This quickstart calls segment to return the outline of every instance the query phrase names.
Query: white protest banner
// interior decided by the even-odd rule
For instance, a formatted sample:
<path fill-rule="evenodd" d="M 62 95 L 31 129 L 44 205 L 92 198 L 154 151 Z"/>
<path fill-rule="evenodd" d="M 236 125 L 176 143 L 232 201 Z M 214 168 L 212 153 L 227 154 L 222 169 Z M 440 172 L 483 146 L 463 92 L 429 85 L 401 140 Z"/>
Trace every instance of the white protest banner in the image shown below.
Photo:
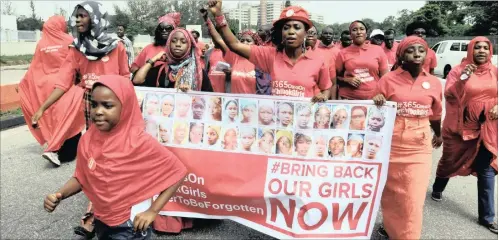
<path fill-rule="evenodd" d="M 160 214 L 185 217 L 230 219 L 274 237 L 287 239 L 294 238 L 369 238 L 372 232 L 387 174 L 392 134 L 396 109 L 394 103 L 389 102 L 381 108 L 375 107 L 371 101 L 332 101 L 312 105 L 308 99 L 250 95 L 241 95 L 195 92 L 183 93 L 165 89 L 135 87 L 146 123 L 146 131 L 178 156 L 188 168 L 189 173 L 181 187 Z"/>

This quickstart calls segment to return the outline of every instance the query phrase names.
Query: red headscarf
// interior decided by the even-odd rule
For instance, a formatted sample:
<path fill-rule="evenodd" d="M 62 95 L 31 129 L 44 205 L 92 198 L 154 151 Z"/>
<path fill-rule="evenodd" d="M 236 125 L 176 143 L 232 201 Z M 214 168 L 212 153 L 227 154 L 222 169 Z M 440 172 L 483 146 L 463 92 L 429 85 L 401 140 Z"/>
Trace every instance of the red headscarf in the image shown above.
<path fill-rule="evenodd" d="M 478 37 L 473 38 L 468 45 L 467 50 L 467 57 L 461 62 L 460 66 L 463 70 L 468 64 L 477 64 L 474 62 L 474 58 L 473 54 L 475 45 L 479 42 L 486 42 L 489 46 L 489 57 L 487 63 L 485 63 L 481 65 L 477 65 L 478 68 L 476 72 L 478 73 L 480 72 L 484 72 L 490 70 L 492 66 L 491 60 L 493 55 L 493 46 L 491 42 L 488 38 L 482 36 L 478 36 Z"/>
<path fill-rule="evenodd" d="M 109 226 L 117 226 L 130 218 L 130 211 L 132 206 L 158 194 L 181 180 L 186 175 L 186 168 L 177 157 L 144 131 L 144 124 L 134 88 L 129 79 L 121 76 L 108 75 L 101 77 L 94 87 L 102 85 L 112 90 L 121 102 L 122 108 L 119 122 L 110 132 L 101 132 L 93 124 L 81 139 L 78 148 L 77 165 L 74 175 L 82 186 L 82 190 L 93 204 L 96 217 Z"/>
<path fill-rule="evenodd" d="M 57 75 L 62 64 L 69 52 L 69 46 L 74 39 L 67 33 L 66 22 L 63 16 L 51 16 L 43 25 L 43 35 L 36 47 L 33 59 L 27 72 L 19 85 L 19 94 L 24 117 L 32 134 L 41 145 L 48 143 L 46 151 L 51 152 L 59 150 L 65 140 L 74 136 L 83 130 L 85 126 L 84 116 L 81 110 L 83 105 L 81 100 L 83 96 L 83 90 L 72 88 L 56 103 L 52 107 L 48 109 L 45 115 L 39 122 L 39 128 L 35 129 L 31 128 L 31 118 L 51 93 L 57 80 Z"/>
<path fill-rule="evenodd" d="M 241 39 L 244 35 L 248 35 L 252 38 L 255 43 L 255 45 L 259 46 L 262 45 L 263 42 L 257 33 L 256 33 L 251 30 L 248 29 L 243 31 L 238 34 L 239 39 Z"/>
<path fill-rule="evenodd" d="M 180 25 L 181 15 L 180 13 L 176 12 L 172 13 L 169 13 L 163 16 L 158 19 L 158 25 L 165 22 L 166 23 L 173 26 L 175 28 L 176 28 Z"/>
<path fill-rule="evenodd" d="M 410 36 L 403 39 L 398 46 L 396 54 L 397 58 L 397 65 L 399 66 L 401 65 L 401 61 L 403 57 L 405 50 L 409 47 L 414 44 L 420 44 L 424 46 L 426 52 L 427 50 L 428 52 L 428 46 L 425 40 L 422 38 L 415 36 Z"/>
<path fill-rule="evenodd" d="M 199 91 L 201 90 L 201 87 L 203 75 L 203 68 L 201 64 L 199 53 L 200 51 L 195 43 L 195 40 L 191 33 L 185 29 L 181 28 L 177 28 L 171 32 L 167 41 L 167 49 L 166 53 L 168 61 L 169 68 L 168 75 L 170 81 L 174 82 L 178 79 L 180 84 L 185 84 L 189 83 L 192 90 Z M 187 50 L 182 57 L 176 57 L 171 53 L 172 49 L 170 46 L 174 36 L 177 32 L 181 32 L 185 37 L 187 41 Z M 180 86 L 177 82 L 176 85 L 178 87 Z"/>

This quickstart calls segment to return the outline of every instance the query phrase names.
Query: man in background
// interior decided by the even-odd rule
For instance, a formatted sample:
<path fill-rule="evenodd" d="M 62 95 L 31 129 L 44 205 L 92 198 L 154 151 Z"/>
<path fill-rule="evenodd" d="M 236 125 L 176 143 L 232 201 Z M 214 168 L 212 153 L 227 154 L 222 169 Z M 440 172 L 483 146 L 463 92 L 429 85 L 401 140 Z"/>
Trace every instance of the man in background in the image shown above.
<path fill-rule="evenodd" d="M 117 35 L 125 45 L 126 51 L 128 58 L 129 67 L 131 66 L 134 61 L 134 51 L 133 44 L 131 40 L 125 36 L 126 28 L 126 26 L 124 25 L 118 25 L 117 28 Z"/>

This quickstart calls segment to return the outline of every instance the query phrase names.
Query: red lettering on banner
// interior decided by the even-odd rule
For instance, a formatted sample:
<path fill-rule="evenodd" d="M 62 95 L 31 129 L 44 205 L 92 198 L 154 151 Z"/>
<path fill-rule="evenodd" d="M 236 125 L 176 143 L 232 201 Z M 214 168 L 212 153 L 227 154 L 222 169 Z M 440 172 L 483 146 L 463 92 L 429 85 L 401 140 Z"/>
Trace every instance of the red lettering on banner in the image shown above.
<path fill-rule="evenodd" d="M 371 184 L 364 184 L 362 187 L 362 189 L 364 193 L 362 196 L 362 198 L 366 198 L 370 197 L 372 193 L 372 189 L 373 185 Z"/>
<path fill-rule="evenodd" d="M 297 217 L 298 219 L 298 223 L 302 229 L 307 230 L 314 230 L 318 228 L 323 225 L 326 220 L 328 215 L 327 209 L 323 204 L 316 202 L 312 202 L 314 203 L 309 203 L 301 207 Z M 310 226 L 304 221 L 304 217 L 307 212 L 311 209 L 314 209 L 312 208 L 318 209 L 321 213 L 321 217 L 317 223 Z"/>
<path fill-rule="evenodd" d="M 295 201 L 291 199 L 289 199 L 289 210 L 288 212 L 281 201 L 275 198 L 269 198 L 271 214 L 270 220 L 274 222 L 276 222 L 277 214 L 277 208 L 283 216 L 285 220 L 286 224 L 288 228 L 292 228 L 292 226 L 294 219 L 294 213 L 296 205 Z"/>
<path fill-rule="evenodd" d="M 340 204 L 338 203 L 334 203 L 332 204 L 333 208 L 332 213 L 334 214 L 332 215 L 333 221 L 333 228 L 336 230 L 341 230 L 342 224 L 345 219 L 345 217 L 348 217 L 349 229 L 352 230 L 356 230 L 357 228 L 358 222 L 368 204 L 368 202 L 363 202 L 357 211 L 357 212 L 354 217 L 353 214 L 353 208 L 354 204 L 353 203 L 349 203 L 343 213 L 339 217 L 339 208 Z"/>
<path fill-rule="evenodd" d="M 282 162 L 281 165 L 280 170 L 280 174 L 286 175 L 297 176 L 311 176 L 316 177 L 314 176 L 327 177 L 328 175 L 328 167 L 324 165 L 303 164 L 297 163 L 292 163 Z"/>
<path fill-rule="evenodd" d="M 373 184 L 363 184 L 361 189 L 362 195 L 358 195 L 357 191 L 360 191 L 356 187 L 356 183 L 336 183 L 332 184 L 328 182 L 320 184 L 319 188 L 318 195 L 325 198 L 327 197 L 340 198 L 344 197 L 345 198 L 369 198 L 372 194 L 372 190 Z"/>
<path fill-rule="evenodd" d="M 352 171 L 352 166 L 345 166 L 347 167 L 341 166 L 335 166 L 334 169 L 334 177 L 337 178 L 365 178 L 374 179 L 371 172 L 372 172 L 373 168 L 367 168 L 360 166 L 355 167 Z"/>
<path fill-rule="evenodd" d="M 274 178 L 269 181 L 268 188 L 269 192 L 276 195 L 282 192 L 287 195 L 298 195 L 302 198 L 304 194 L 308 197 L 311 197 L 310 193 L 311 187 L 311 183 L 307 181 L 306 181 L 284 180 L 284 184 L 280 179 Z M 274 185 L 277 185 L 277 188 L 274 187 Z"/>
<path fill-rule="evenodd" d="M 317 202 L 313 202 L 302 206 L 299 211 L 297 217 L 298 223 L 301 228 L 308 231 L 317 229 L 324 224 L 328 217 L 328 209 L 324 204 Z M 331 211 L 333 228 L 338 231 L 342 229 L 342 224 L 345 220 L 348 221 L 349 229 L 352 230 L 356 230 L 361 217 L 364 213 L 369 202 L 362 202 L 356 213 L 354 213 L 354 203 L 349 203 L 341 214 L 339 208 L 341 203 L 332 203 L 332 207 Z M 284 206 L 281 200 L 274 198 L 269 198 L 270 206 L 270 219 L 272 222 L 276 222 L 278 210 L 285 220 L 287 227 L 291 229 L 293 226 L 295 214 L 296 201 L 292 199 L 288 199 L 289 205 L 289 209 Z M 317 223 L 309 225 L 304 221 L 305 215 L 308 211 L 315 208 L 321 212 L 321 216 Z"/>

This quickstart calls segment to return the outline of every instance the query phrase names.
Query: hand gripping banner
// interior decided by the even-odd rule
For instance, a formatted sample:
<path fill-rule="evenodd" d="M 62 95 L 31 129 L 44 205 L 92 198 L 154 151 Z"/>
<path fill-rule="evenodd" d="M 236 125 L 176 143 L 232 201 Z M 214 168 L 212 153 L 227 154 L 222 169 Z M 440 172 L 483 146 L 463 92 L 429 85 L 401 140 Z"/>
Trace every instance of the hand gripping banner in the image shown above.
<path fill-rule="evenodd" d="M 329 101 L 324 103 L 312 104 L 309 99 L 265 96 L 194 92 L 184 93 L 166 89 L 135 87 L 146 124 L 146 131 L 175 154 L 189 168 L 189 173 L 181 187 L 160 214 L 172 216 L 220 219 L 229 219 L 274 237 L 286 239 L 295 238 L 369 238 L 373 228 L 387 174 L 391 142 L 396 110 L 395 104 L 391 102 L 380 108 L 374 106 L 372 101 Z"/>

